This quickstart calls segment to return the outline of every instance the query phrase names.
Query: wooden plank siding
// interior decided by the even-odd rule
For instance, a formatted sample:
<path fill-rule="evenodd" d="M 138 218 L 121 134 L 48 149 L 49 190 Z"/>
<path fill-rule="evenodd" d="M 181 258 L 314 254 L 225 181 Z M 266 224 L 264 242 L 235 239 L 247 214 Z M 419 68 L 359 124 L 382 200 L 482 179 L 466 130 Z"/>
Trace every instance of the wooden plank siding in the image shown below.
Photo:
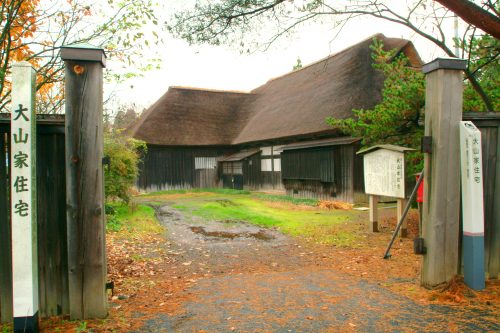
<path fill-rule="evenodd" d="M 354 189 L 354 203 L 368 202 L 368 196 L 365 192 L 364 183 L 364 169 L 363 160 L 362 156 L 356 155 L 356 152 L 361 149 L 361 144 L 358 142 L 352 145 L 354 153 L 355 153 L 354 160 L 353 180 L 354 184 L 353 183 Z"/>
<path fill-rule="evenodd" d="M 69 313 L 68 286 L 68 265 L 66 211 L 66 180 L 64 176 L 65 172 L 65 150 L 64 127 L 60 126 L 38 126 L 37 157 L 37 178 L 38 230 L 39 282 L 40 286 L 39 295 L 41 316 L 55 316 Z"/>
<path fill-rule="evenodd" d="M 485 224 L 484 228 L 485 236 L 485 259 L 486 271 L 490 278 L 498 278 L 500 266 L 500 205 L 498 204 L 500 201 L 500 161 L 499 157 L 500 149 L 500 114 L 481 114 L 467 113 L 463 115 L 463 120 L 470 120 L 478 127 L 481 132 L 482 146 L 483 170 L 484 204 L 484 218 Z"/>
<path fill-rule="evenodd" d="M 7 166 L 8 156 L 10 156 L 9 145 L 9 134 L 8 126 L 0 123 L 0 322 L 7 322 L 12 320 L 13 313 L 12 308 L 12 273 L 11 269 L 12 265 L 11 256 L 11 235 L 10 212 L 9 186 L 10 182 L 9 174 Z"/>
<path fill-rule="evenodd" d="M 64 315 L 69 313 L 68 300 L 67 251 L 66 218 L 65 171 L 64 156 L 65 152 L 64 133 L 64 122 L 48 123 L 39 121 L 37 127 L 37 162 L 38 248 L 39 282 L 39 315 L 43 317 L 57 315 Z M 1 121 L 0 126 L 0 187 L 0 314 L 0 321 L 12 321 L 12 296 L 11 263 L 9 197 L 8 193 L 9 183 L 7 163 L 9 157 L 4 153 L 8 147 L 10 126 L 8 121 Z"/>
<path fill-rule="evenodd" d="M 260 189 L 262 181 L 261 172 L 261 163 L 260 152 L 259 154 L 255 154 L 243 160 L 243 170 L 244 188 L 254 190 Z"/>
<path fill-rule="evenodd" d="M 221 147 L 166 147 L 162 146 L 148 145 L 148 151 L 143 157 L 143 162 L 140 166 L 139 176 L 137 182 L 137 187 L 141 190 L 148 191 L 155 191 L 175 189 L 187 189 L 199 187 L 203 187 L 210 184 L 219 186 L 218 182 L 213 180 L 214 172 L 203 172 L 195 170 L 195 157 L 219 157 L 237 151 L 235 148 Z"/>
<path fill-rule="evenodd" d="M 283 190 L 285 189 L 282 181 L 282 175 L 280 171 L 265 171 L 261 172 L 261 180 L 260 184 L 258 188 L 255 188 L 255 190 Z"/>
<path fill-rule="evenodd" d="M 284 186 L 288 195 L 302 197 L 329 200 L 339 200 L 349 202 L 354 202 L 355 198 L 355 182 L 357 185 L 357 191 L 360 191 L 363 185 L 362 183 L 354 181 L 355 169 L 358 175 L 361 171 L 357 169 L 361 163 L 355 160 L 360 158 L 355 155 L 357 149 L 357 145 L 338 145 L 333 146 L 314 148 L 286 150 L 281 154 L 282 160 L 282 176 Z"/>

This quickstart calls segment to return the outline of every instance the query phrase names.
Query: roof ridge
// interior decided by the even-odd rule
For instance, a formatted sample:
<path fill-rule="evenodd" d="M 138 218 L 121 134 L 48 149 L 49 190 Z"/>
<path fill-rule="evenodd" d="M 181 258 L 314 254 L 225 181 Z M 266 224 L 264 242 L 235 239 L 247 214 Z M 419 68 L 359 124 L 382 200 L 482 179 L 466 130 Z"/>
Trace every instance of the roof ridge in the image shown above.
<path fill-rule="evenodd" d="M 363 40 L 341 50 L 335 53 L 333 53 L 313 62 L 306 65 L 296 70 L 293 70 L 279 76 L 272 78 L 267 81 L 262 85 L 251 90 L 252 92 L 267 84 L 271 82 L 279 79 L 299 72 L 303 70 L 330 59 L 340 55 L 346 52 L 359 45 L 371 40 L 376 37 L 382 37 L 386 39 L 391 39 L 390 37 L 386 37 L 383 33 L 377 33 Z"/>
<path fill-rule="evenodd" d="M 252 93 L 251 91 L 235 90 L 225 90 L 221 89 L 203 88 L 197 87 L 183 86 L 170 86 L 169 89 L 187 90 L 200 91 L 208 92 L 223 93 L 229 93 L 242 94 L 251 95 Z"/>

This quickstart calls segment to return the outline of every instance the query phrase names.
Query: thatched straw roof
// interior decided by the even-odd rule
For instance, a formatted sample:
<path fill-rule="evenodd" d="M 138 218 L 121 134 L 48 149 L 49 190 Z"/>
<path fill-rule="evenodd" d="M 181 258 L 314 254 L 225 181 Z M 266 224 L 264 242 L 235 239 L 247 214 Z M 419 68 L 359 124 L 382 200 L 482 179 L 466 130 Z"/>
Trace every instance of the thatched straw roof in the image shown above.
<path fill-rule="evenodd" d="M 350 117 L 354 108 L 371 108 L 380 101 L 383 81 L 382 74 L 372 68 L 371 49 L 372 37 L 336 54 L 272 80 L 248 93 L 173 87 L 143 114 L 138 121 L 129 128 L 129 134 L 150 144 L 165 145 L 222 145 L 237 144 L 297 137 L 316 136 L 334 133 L 331 127 L 324 122 L 327 117 L 343 118 Z M 395 49 L 406 54 L 414 67 L 421 67 L 421 61 L 411 42 L 397 38 L 388 38 L 381 34 L 374 36 L 382 40 L 386 49 Z"/>
<path fill-rule="evenodd" d="M 240 108 L 254 98 L 253 94 L 179 87 L 170 87 L 166 93 L 155 103 L 141 115 L 139 119 L 126 130 L 134 137 L 154 145 L 230 145 L 234 139 L 242 129 L 248 118 L 245 111 Z"/>

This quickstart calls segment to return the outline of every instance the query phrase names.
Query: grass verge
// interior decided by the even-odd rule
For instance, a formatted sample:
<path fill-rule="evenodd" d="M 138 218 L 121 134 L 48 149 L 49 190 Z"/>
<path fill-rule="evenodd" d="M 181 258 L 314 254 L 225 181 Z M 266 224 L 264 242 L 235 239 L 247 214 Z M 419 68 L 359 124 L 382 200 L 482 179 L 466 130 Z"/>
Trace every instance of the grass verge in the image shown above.
<path fill-rule="evenodd" d="M 144 235 L 152 233 L 160 233 L 163 229 L 156 220 L 154 210 L 154 208 L 144 204 L 140 204 L 132 203 L 128 205 L 121 203 L 108 203 L 106 206 L 106 218 L 107 216 L 106 226 L 107 232 L 120 232 L 120 235 L 125 237 L 130 234 L 139 235 Z"/>

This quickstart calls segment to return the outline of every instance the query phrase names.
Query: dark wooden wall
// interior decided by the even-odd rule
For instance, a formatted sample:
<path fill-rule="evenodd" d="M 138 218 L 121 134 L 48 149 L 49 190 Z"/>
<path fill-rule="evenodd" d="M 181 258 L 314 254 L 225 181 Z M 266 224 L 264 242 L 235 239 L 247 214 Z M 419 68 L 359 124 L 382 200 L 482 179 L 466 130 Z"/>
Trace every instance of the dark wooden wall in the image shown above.
<path fill-rule="evenodd" d="M 256 190 L 285 189 L 289 195 L 304 197 L 324 199 L 331 199 L 354 202 L 356 196 L 364 198 L 364 193 L 362 171 L 362 159 L 354 154 L 359 148 L 357 144 L 285 151 L 281 155 L 281 171 L 261 172 L 261 154 L 255 154 L 243 160 L 243 185 L 245 189 Z M 224 177 L 220 171 L 207 171 L 195 170 L 195 157 L 218 157 L 239 151 L 241 147 L 166 147 L 150 145 L 144 157 L 137 183 L 139 189 L 147 191 L 154 191 L 172 189 L 184 189 L 204 187 L 204 185 L 220 186 Z M 217 175 L 219 181 L 213 179 Z"/>
<path fill-rule="evenodd" d="M 148 150 L 143 159 L 137 183 L 139 189 L 147 191 L 155 191 L 173 189 L 187 189 L 197 187 L 202 184 L 213 184 L 213 172 L 196 172 L 195 167 L 195 157 L 217 157 L 238 151 L 234 148 L 220 147 L 168 147 L 148 145 Z"/>
<path fill-rule="evenodd" d="M 260 153 L 250 156 L 242 161 L 243 163 L 244 188 L 250 189 L 252 190 L 256 190 L 260 188 L 262 183 L 261 162 L 260 157 Z"/>
<path fill-rule="evenodd" d="M 53 316 L 69 313 L 68 286 L 67 228 L 66 221 L 66 196 L 64 127 L 51 125 L 38 126 L 37 149 L 37 205 L 38 235 L 39 277 L 40 315 L 45 316 Z"/>
<path fill-rule="evenodd" d="M 485 260 L 486 270 L 490 278 L 498 278 L 500 267 L 500 160 L 499 156 L 500 150 L 500 114 L 476 114 L 472 113 L 470 114 L 464 114 L 463 119 L 472 121 L 481 131 L 482 145 L 483 169 L 484 205 L 485 233 Z"/>
<path fill-rule="evenodd" d="M 10 216 L 10 203 L 8 190 L 10 181 L 6 165 L 9 142 L 9 136 L 7 133 L 7 126 L 0 125 L 0 322 L 7 322 L 12 320 L 12 283 L 11 260 L 11 239 Z"/>
<path fill-rule="evenodd" d="M 287 194 L 294 196 L 330 200 L 339 200 L 349 202 L 354 202 L 355 192 L 355 183 L 358 190 L 362 187 L 362 183 L 354 180 L 356 169 L 358 174 L 360 171 L 355 168 L 355 162 L 358 158 L 355 154 L 358 146 L 352 145 L 340 145 L 327 147 L 290 150 L 286 150 L 281 154 L 282 160 L 282 173 L 283 183 L 286 190 Z"/>
<path fill-rule="evenodd" d="M 265 172 L 261 172 L 261 182 L 256 190 L 284 190 L 284 188 L 282 180 L 282 175 L 280 171 L 263 171 Z"/>
<path fill-rule="evenodd" d="M 65 170 L 64 157 L 65 151 L 63 122 L 38 121 L 37 130 L 37 167 L 38 243 L 40 316 L 49 316 L 65 314 L 69 313 L 68 302 L 67 251 L 65 181 Z M 8 193 L 9 183 L 8 171 L 6 167 L 7 157 L 4 153 L 8 143 L 9 123 L 4 121 L 0 125 L 0 189 L 0 312 L 2 321 L 12 321 L 11 255 L 10 240 L 10 201 Z"/>
<path fill-rule="evenodd" d="M 361 149 L 361 144 L 358 142 L 352 145 L 354 154 L 354 168 L 353 172 L 354 190 L 354 202 L 359 203 L 363 202 L 364 203 L 368 202 L 368 195 L 366 195 L 364 185 L 364 173 L 363 156 L 357 155 L 355 153 Z"/>

